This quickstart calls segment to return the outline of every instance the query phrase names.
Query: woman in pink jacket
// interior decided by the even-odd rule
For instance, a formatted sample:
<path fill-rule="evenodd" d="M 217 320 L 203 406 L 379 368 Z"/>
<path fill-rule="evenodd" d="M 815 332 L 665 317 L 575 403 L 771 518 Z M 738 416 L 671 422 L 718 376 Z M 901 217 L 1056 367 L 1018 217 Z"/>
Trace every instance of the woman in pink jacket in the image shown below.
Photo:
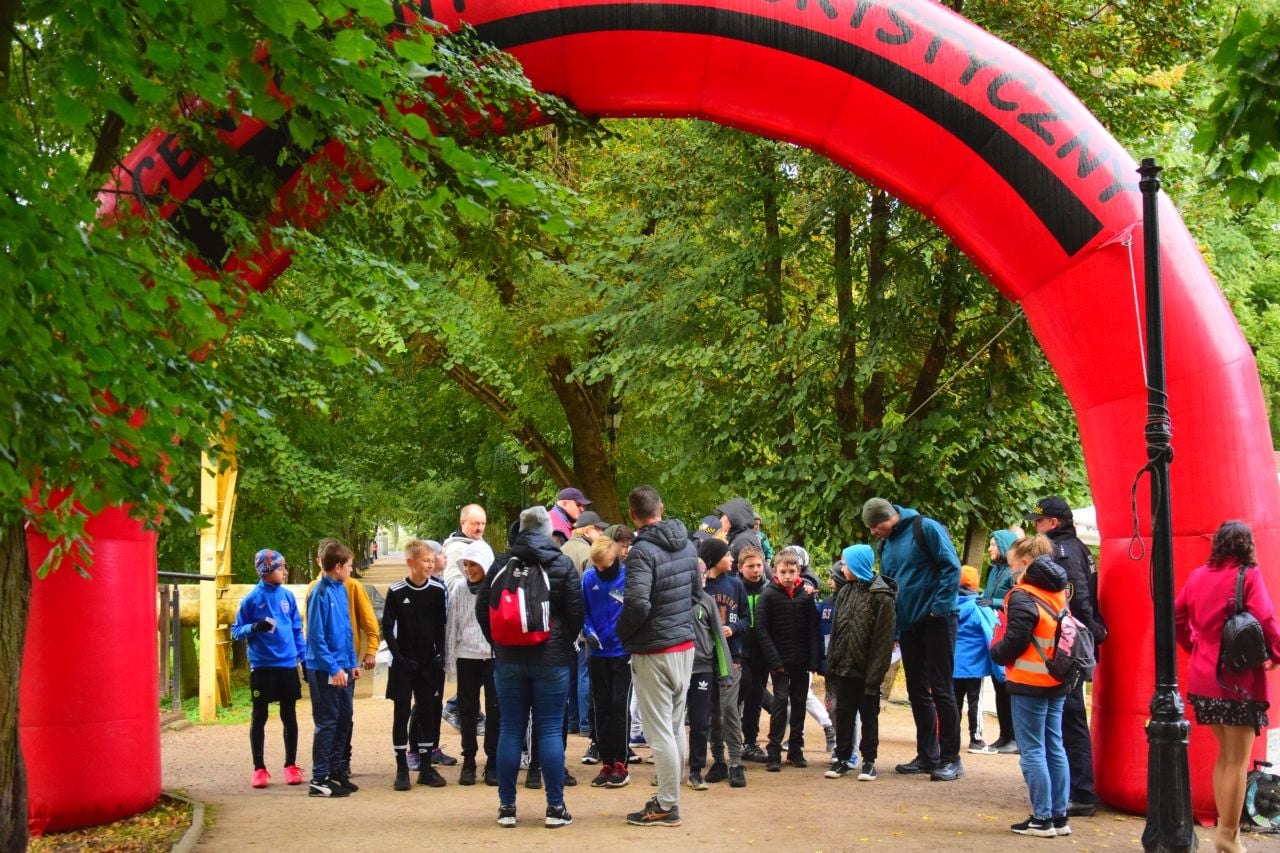
<path fill-rule="evenodd" d="M 1234 611 L 1237 574 L 1245 566 L 1244 607 L 1260 621 L 1272 658 L 1264 667 L 1270 669 L 1280 662 L 1280 627 L 1256 560 L 1251 529 L 1242 521 L 1225 521 L 1215 533 L 1208 562 L 1193 571 L 1175 601 L 1178 643 L 1190 656 L 1186 689 L 1198 723 L 1211 727 L 1219 748 L 1214 770 L 1214 791 L 1218 820 L 1215 836 L 1216 851 L 1242 851 L 1238 836 L 1249 760 L 1254 738 L 1268 725 L 1269 699 L 1265 672 L 1262 667 L 1240 674 L 1217 668 L 1224 621 Z"/>

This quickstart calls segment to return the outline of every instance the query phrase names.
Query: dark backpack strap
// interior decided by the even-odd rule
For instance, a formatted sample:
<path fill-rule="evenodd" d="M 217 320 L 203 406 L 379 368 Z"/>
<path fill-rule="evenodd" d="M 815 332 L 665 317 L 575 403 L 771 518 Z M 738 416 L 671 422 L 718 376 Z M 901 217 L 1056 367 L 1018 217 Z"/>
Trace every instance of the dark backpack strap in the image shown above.
<path fill-rule="evenodd" d="M 914 540 L 917 546 L 925 555 L 930 564 L 936 573 L 943 574 L 943 566 L 933 553 L 928 546 L 923 533 L 923 515 L 916 515 L 912 521 L 912 528 Z"/>
<path fill-rule="evenodd" d="M 1226 649 L 1220 645 L 1219 656 L 1215 670 L 1216 681 L 1219 687 L 1225 690 L 1234 692 L 1243 696 L 1248 696 L 1248 692 L 1239 686 L 1224 684 L 1223 679 L 1223 656 Z M 1234 607 L 1234 613 L 1239 614 L 1244 610 L 1243 601 L 1243 591 L 1245 575 L 1248 566 L 1240 565 L 1238 572 L 1235 590 Z"/>
<path fill-rule="evenodd" d="M 1235 591 L 1235 613 L 1239 613 L 1243 612 L 1245 608 L 1243 604 L 1244 587 L 1245 575 L 1248 567 L 1242 564 L 1239 568 L 1238 573 Z"/>
<path fill-rule="evenodd" d="M 1064 611 L 1060 614 L 1055 614 L 1044 602 L 1034 595 L 1028 595 L 1038 607 L 1053 618 L 1057 626 L 1055 630 L 1055 645 L 1062 618 L 1066 615 L 1068 611 Z M 1048 664 L 1048 659 L 1043 651 L 1035 641 L 1033 636 L 1031 643 L 1046 665 Z"/>

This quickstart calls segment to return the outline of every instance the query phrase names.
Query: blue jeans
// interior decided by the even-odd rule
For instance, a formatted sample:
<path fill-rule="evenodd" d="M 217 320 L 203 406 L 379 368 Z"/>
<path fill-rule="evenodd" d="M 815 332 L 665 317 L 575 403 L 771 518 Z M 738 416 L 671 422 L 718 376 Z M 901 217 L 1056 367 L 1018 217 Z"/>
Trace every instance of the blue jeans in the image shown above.
<path fill-rule="evenodd" d="M 500 804 L 516 804 L 516 783 L 527 723 L 531 710 L 533 717 L 533 736 L 538 743 L 547 804 L 551 806 L 563 806 L 564 760 L 563 726 L 570 668 L 564 665 L 535 665 L 496 661 L 494 669 L 494 681 L 499 702 L 500 724 L 497 759 Z"/>
<path fill-rule="evenodd" d="M 1027 785 L 1034 817 L 1041 819 L 1066 816 L 1071 776 L 1062 737 L 1062 726 L 1064 697 L 1047 698 L 1010 693 L 1014 728 L 1020 753 L 1020 766 Z"/>
<path fill-rule="evenodd" d="M 311 701 L 314 726 L 312 753 L 312 779 L 319 781 L 344 770 L 344 759 L 346 747 L 351 735 L 353 714 L 353 682 L 349 680 L 347 688 L 328 685 L 328 672 L 307 669 L 307 677 Z"/>

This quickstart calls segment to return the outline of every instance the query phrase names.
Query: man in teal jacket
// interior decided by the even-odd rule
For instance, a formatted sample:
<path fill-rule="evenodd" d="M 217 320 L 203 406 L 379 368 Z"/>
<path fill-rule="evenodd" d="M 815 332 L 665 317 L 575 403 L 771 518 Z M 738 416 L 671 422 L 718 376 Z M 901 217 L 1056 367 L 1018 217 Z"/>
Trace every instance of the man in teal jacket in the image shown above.
<path fill-rule="evenodd" d="M 896 608 L 898 638 L 917 735 L 917 754 L 912 761 L 896 766 L 897 773 L 910 774 L 928 773 L 933 781 L 952 781 L 965 774 L 960 758 L 960 720 L 952 683 L 957 627 L 958 593 L 961 564 L 949 535 L 941 523 L 878 497 L 865 502 L 862 514 L 864 523 L 881 542 L 881 572 L 898 584 Z"/>

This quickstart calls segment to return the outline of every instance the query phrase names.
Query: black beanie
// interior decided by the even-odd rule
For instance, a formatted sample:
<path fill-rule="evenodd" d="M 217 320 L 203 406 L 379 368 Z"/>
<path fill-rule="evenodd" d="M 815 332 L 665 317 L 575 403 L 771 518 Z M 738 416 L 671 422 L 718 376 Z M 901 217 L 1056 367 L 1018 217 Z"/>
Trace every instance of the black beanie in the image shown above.
<path fill-rule="evenodd" d="M 708 569 L 718 564 L 729 550 L 728 545 L 720 539 L 712 538 L 706 538 L 698 545 L 698 555 Z"/>

